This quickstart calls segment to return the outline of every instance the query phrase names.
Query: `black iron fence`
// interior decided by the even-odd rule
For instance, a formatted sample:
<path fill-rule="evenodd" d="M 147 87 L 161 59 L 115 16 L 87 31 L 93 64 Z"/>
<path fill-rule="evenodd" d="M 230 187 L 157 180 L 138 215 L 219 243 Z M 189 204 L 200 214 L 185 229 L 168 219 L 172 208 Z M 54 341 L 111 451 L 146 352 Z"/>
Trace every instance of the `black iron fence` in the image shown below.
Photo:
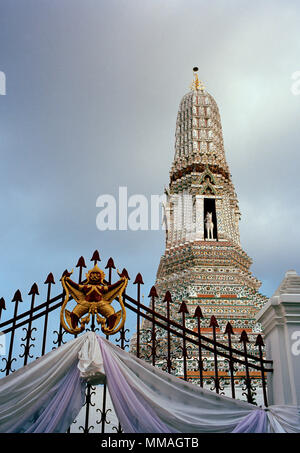
<path fill-rule="evenodd" d="M 217 319 L 212 315 L 210 322 L 211 336 L 202 335 L 201 326 L 203 315 L 199 305 L 192 314 L 188 312 L 187 304 L 183 301 L 178 305 L 179 320 L 171 317 L 171 308 L 175 305 L 168 290 L 160 302 L 160 310 L 157 310 L 158 296 L 154 285 L 149 292 L 150 303 L 147 307 L 141 300 L 141 287 L 144 283 L 139 272 L 133 283 L 136 287 L 136 297 L 127 295 L 128 287 L 123 296 L 128 315 L 136 316 L 135 331 L 130 339 L 130 330 L 125 325 L 117 335 L 109 339 L 116 342 L 121 348 L 129 350 L 137 356 L 183 379 L 204 387 L 207 382 L 213 384 L 210 388 L 218 393 L 225 393 L 233 398 L 237 398 L 236 387 L 242 388 L 242 394 L 248 402 L 255 404 L 255 392 L 257 385 L 261 388 L 264 405 L 268 406 L 266 378 L 267 374 L 272 372 L 272 361 L 265 360 L 263 354 L 264 343 L 261 335 L 258 335 L 254 344 L 249 351 L 249 341 L 246 331 L 242 331 L 238 341 L 241 347 L 233 347 L 237 340 L 233 342 L 234 330 L 228 322 L 224 334 L 228 343 L 218 341 L 217 334 L 219 327 Z M 17 369 L 65 343 L 74 336 L 64 331 L 60 323 L 59 312 L 65 297 L 64 290 L 54 297 L 52 293 L 55 283 L 54 277 L 51 272 L 45 280 L 46 296 L 43 302 L 37 304 L 37 299 L 40 295 L 38 285 L 34 282 L 28 294 L 30 303 L 26 302 L 18 289 L 10 302 L 14 304 L 14 312 L 11 318 L 0 323 L 1 338 L 5 338 L 6 346 L 6 353 L 2 360 L 1 377 L 8 375 Z M 122 429 L 118 422 L 112 427 L 109 418 L 112 412 L 106 385 L 102 387 L 101 398 L 97 397 L 96 387 L 87 383 L 83 422 L 78 424 L 77 430 L 87 433 L 91 431 L 104 433 L 108 428 L 120 433 Z M 82 274 L 86 266 L 84 258 L 80 257 L 77 263 L 78 273 L 78 283 L 83 283 Z M 107 283 L 112 283 L 112 273 L 115 268 L 114 260 L 110 257 L 105 267 L 108 273 Z M 87 330 L 101 333 L 95 323 L 94 315 Z M 0 320 L 6 307 L 5 299 L 0 298 Z M 95 265 L 101 258 L 96 250 L 91 259 Z M 131 280 L 125 267 L 121 273 Z M 161 304 L 165 305 L 165 313 L 161 314 Z M 20 305 L 26 308 L 20 312 Z M 95 415 L 91 419 L 91 409 Z"/>

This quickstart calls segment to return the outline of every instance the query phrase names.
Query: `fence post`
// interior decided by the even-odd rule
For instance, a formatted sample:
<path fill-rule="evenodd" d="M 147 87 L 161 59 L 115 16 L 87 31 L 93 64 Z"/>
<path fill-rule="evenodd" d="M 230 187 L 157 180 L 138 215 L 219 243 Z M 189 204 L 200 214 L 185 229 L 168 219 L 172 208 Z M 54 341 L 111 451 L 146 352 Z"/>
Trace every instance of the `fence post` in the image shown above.
<path fill-rule="evenodd" d="M 268 373 L 268 394 L 269 404 L 283 405 L 300 405 L 300 277 L 296 271 L 291 270 L 285 273 L 285 277 L 277 290 L 261 310 L 256 314 L 256 319 L 262 325 L 266 348 L 267 359 L 273 360 L 274 373 Z"/>

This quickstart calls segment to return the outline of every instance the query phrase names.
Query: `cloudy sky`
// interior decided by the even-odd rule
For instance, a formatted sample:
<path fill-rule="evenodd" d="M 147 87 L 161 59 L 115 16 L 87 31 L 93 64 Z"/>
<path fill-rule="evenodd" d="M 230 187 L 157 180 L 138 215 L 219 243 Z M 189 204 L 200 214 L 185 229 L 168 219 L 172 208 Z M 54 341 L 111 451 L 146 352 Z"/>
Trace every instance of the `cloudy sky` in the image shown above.
<path fill-rule="evenodd" d="M 242 246 L 253 260 L 252 271 L 262 282 L 261 293 L 272 296 L 288 269 L 300 270 L 299 214 L 300 182 L 299 178 L 300 154 L 299 120 L 300 96 L 293 88 L 293 74 L 300 70 L 300 6 L 299 1 L 183 0 L 0 0 L 0 70 L 6 74 L 6 96 L 0 96 L 1 208 L 0 239 L 0 296 L 5 297 L 8 307 L 15 290 L 19 287 L 25 298 L 33 282 L 39 283 L 41 294 L 45 294 L 44 279 L 51 270 L 58 281 L 64 268 L 72 269 L 82 254 L 89 261 L 94 250 L 99 249 L 104 265 L 111 255 L 119 269 L 126 267 L 132 278 L 141 271 L 145 284 L 145 299 L 153 283 L 160 257 L 164 250 L 164 231 L 99 231 L 96 226 L 96 198 L 103 194 L 118 195 L 119 186 L 126 186 L 129 194 L 163 194 L 174 152 L 175 121 L 181 97 L 189 90 L 193 66 L 199 66 L 199 75 L 219 105 L 223 128 L 226 153 L 242 214 L 240 226 Z"/>

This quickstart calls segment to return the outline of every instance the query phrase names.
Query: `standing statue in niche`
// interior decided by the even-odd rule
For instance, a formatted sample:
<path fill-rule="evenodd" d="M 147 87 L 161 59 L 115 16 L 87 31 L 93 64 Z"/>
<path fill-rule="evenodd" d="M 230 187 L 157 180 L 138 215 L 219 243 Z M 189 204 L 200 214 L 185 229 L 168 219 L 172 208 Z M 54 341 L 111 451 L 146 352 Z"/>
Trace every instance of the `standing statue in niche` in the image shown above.
<path fill-rule="evenodd" d="M 211 212 L 207 212 L 205 219 L 205 226 L 207 234 L 207 239 L 213 239 L 213 231 L 214 225 L 212 221 L 212 214 Z"/>

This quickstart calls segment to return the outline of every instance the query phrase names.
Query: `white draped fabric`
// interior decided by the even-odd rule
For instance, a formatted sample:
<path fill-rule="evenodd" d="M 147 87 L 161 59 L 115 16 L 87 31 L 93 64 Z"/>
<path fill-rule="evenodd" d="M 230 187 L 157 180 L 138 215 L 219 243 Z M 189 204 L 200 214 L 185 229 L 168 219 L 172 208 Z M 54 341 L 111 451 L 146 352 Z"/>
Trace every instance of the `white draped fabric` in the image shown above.
<path fill-rule="evenodd" d="M 160 370 L 124 351 L 115 345 L 91 332 L 88 332 L 49 353 L 6 377 L 0 379 L 0 432 L 65 432 L 78 413 L 84 401 L 84 393 L 85 383 L 102 384 L 106 379 L 116 413 L 125 432 L 181 432 L 185 433 L 220 432 L 300 432 L 300 416 L 298 407 L 284 406 L 272 406 L 265 410 L 244 402 L 219 395 L 186 382 Z"/>
<path fill-rule="evenodd" d="M 205 432 L 233 432 L 253 411 L 258 418 L 264 412 L 266 416 L 266 427 L 265 432 L 300 432 L 300 417 L 299 408 L 292 406 L 269 406 L 265 412 L 249 403 L 227 397 L 199 387 L 160 370 L 124 351 L 103 339 L 98 338 L 102 348 L 110 358 L 110 362 L 114 361 L 119 371 L 130 388 L 137 397 L 144 400 L 155 413 L 159 419 L 167 425 L 171 431 L 196 433 Z M 109 379 L 108 364 L 106 364 L 107 382 L 115 409 L 119 417 L 120 408 L 118 403 L 121 390 L 117 393 L 115 388 L 118 384 L 117 379 Z M 135 409 L 136 405 L 132 404 L 125 409 L 132 412 L 127 418 L 133 420 L 138 419 L 138 425 L 144 422 L 138 416 Z M 128 432 L 136 432 L 139 427 L 128 426 Z M 146 425 L 141 432 L 149 432 Z M 244 431 L 247 427 L 247 422 Z"/>
<path fill-rule="evenodd" d="M 87 338 L 86 334 L 50 352 L 24 367 L 5 377 L 0 380 L 0 432 L 25 432 L 33 422 L 44 403 L 47 403 L 49 392 L 51 393 L 53 389 L 66 375 L 73 365 L 77 366 L 78 362 L 78 356 Z M 73 419 L 78 415 L 75 413 Z"/>

